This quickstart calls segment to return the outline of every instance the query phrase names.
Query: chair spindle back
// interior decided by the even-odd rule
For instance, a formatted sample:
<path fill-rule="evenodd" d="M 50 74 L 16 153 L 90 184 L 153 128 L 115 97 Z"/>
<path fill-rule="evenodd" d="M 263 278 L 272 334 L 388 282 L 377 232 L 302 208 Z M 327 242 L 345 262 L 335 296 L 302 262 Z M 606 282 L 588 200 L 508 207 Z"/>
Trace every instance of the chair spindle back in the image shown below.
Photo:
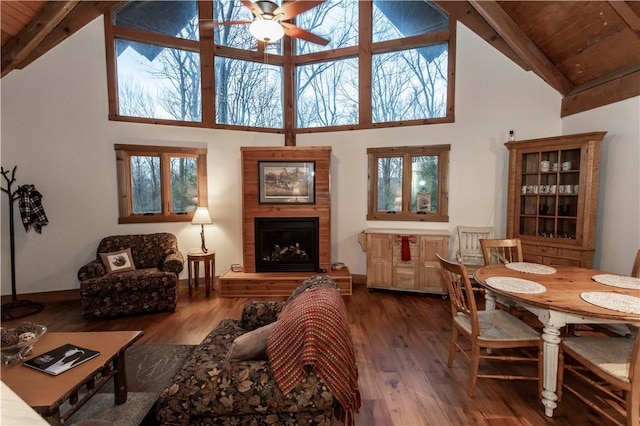
<path fill-rule="evenodd" d="M 482 249 L 484 261 L 485 265 L 504 264 L 514 262 L 523 262 L 523 256 L 520 239 L 482 239 L 480 242 Z"/>
<path fill-rule="evenodd" d="M 436 254 L 441 267 L 442 276 L 447 285 L 451 307 L 452 316 L 454 317 L 460 313 L 468 316 L 471 321 L 472 327 L 472 335 L 477 336 L 479 332 L 479 328 L 477 318 L 477 307 L 475 301 L 473 289 L 468 277 L 468 274 L 464 265 L 443 259 L 440 255 Z"/>

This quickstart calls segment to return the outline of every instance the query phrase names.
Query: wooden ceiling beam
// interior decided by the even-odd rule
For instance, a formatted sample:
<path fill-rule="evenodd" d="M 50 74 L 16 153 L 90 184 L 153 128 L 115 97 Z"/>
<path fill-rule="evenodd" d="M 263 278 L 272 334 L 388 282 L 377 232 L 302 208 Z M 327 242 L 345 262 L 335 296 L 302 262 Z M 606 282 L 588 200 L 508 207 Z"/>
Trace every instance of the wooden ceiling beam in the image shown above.
<path fill-rule="evenodd" d="M 521 58 L 500 36 L 478 13 L 467 1 L 458 1 L 460 0 L 448 1 L 436 0 L 431 2 L 464 25 L 518 65 L 526 71 L 531 71 L 530 65 Z"/>
<path fill-rule="evenodd" d="M 582 90 L 581 92 L 569 95 L 562 100 L 561 109 L 561 117 L 566 117 L 578 113 L 640 96 L 640 70 L 614 80 L 610 80 L 602 84 Z"/>
<path fill-rule="evenodd" d="M 535 44 L 511 18 L 496 1 L 483 1 L 471 0 L 469 2 L 473 7 L 519 56 L 529 64 L 534 72 L 564 96 L 571 92 L 573 85 L 557 68 L 551 61 Z"/>
<path fill-rule="evenodd" d="M 28 56 L 14 68 L 21 69 L 30 64 L 89 23 L 98 17 L 102 15 L 112 7 L 117 7 L 126 1 L 80 1 L 78 5 L 56 26 Z"/>
<path fill-rule="evenodd" d="M 59 1 L 47 2 L 31 21 L 21 30 L 19 34 L 9 40 L 2 50 L 1 61 L 1 77 L 4 77 L 7 73 L 16 68 L 18 64 L 26 58 L 39 44 L 76 6 L 80 2 L 77 0 L 69 0 L 67 1 Z"/>
<path fill-rule="evenodd" d="M 574 95 L 587 90 L 595 87 L 601 85 L 613 82 L 624 78 L 630 75 L 635 74 L 637 75 L 640 71 L 640 64 L 635 64 L 628 67 L 622 69 L 616 70 L 606 75 L 600 77 L 578 86 L 575 86 L 573 90 L 567 95 L 569 96 Z M 638 87 L 640 91 L 640 83 Z"/>
<path fill-rule="evenodd" d="M 632 30 L 640 38 L 640 18 L 629 6 L 625 1 L 621 1 L 608 1 L 609 5 L 615 10 L 622 19 Z"/>

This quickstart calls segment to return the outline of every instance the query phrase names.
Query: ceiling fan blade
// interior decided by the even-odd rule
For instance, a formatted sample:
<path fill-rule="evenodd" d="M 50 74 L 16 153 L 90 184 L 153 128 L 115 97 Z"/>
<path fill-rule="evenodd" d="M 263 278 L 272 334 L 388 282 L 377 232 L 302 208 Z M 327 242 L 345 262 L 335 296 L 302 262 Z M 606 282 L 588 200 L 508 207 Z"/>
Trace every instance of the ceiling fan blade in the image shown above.
<path fill-rule="evenodd" d="M 275 15 L 281 14 L 283 15 L 279 18 L 284 21 L 289 20 L 293 18 L 299 14 L 319 5 L 323 3 L 326 0 L 299 0 L 295 1 L 284 2 L 279 8 L 274 11 Z"/>
<path fill-rule="evenodd" d="M 219 26 L 223 26 L 242 25 L 249 24 L 253 21 L 246 20 L 224 21 L 201 20 L 200 22 L 200 26 L 207 29 L 212 28 L 214 28 Z"/>
<path fill-rule="evenodd" d="M 326 46 L 329 42 L 329 40 L 321 37 L 308 31 L 301 28 L 293 24 L 282 22 L 281 24 L 285 30 L 285 34 L 289 36 L 305 40 L 319 45 Z"/>
<path fill-rule="evenodd" d="M 252 2 L 248 0 L 240 0 L 241 3 L 251 11 L 253 15 L 257 16 L 261 16 L 263 13 L 262 9 L 261 9 L 257 3 Z"/>

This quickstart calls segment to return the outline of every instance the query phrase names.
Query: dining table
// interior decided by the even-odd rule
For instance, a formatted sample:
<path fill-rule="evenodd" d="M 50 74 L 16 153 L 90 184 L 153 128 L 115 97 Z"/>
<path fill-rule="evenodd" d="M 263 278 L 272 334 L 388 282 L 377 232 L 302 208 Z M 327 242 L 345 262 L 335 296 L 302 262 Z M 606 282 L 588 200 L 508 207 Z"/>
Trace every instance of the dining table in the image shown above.
<path fill-rule="evenodd" d="M 476 270 L 474 277 L 479 284 L 485 288 L 486 309 L 495 309 L 496 297 L 509 299 L 537 316 L 543 325 L 542 339 L 543 353 L 543 389 L 541 397 L 546 416 L 552 417 L 557 404 L 557 379 L 559 360 L 559 347 L 561 340 L 561 329 L 568 324 L 591 324 L 622 323 L 640 326 L 640 279 L 593 269 L 571 266 L 552 266 L 526 262 L 514 262 L 512 263 L 484 266 Z"/>

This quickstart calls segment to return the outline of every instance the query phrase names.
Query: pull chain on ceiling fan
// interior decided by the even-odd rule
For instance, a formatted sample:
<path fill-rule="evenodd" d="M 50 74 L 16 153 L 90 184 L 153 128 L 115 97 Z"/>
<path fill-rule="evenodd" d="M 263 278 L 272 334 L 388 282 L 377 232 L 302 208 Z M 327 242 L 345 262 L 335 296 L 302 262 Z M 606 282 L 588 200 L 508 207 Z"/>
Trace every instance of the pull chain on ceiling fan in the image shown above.
<path fill-rule="evenodd" d="M 260 42 L 259 45 L 275 42 L 279 40 L 285 35 L 307 41 L 324 46 L 328 44 L 328 40 L 288 22 L 284 22 L 292 19 L 298 15 L 323 3 L 324 0 L 313 1 L 311 0 L 303 0 L 284 2 L 281 7 L 269 0 L 261 0 L 254 2 L 247 0 L 239 0 L 243 5 L 251 11 L 254 16 L 253 21 L 245 20 L 241 20 L 217 22 L 211 22 L 214 26 L 219 25 L 223 26 L 238 25 L 249 25 L 249 32 Z"/>

